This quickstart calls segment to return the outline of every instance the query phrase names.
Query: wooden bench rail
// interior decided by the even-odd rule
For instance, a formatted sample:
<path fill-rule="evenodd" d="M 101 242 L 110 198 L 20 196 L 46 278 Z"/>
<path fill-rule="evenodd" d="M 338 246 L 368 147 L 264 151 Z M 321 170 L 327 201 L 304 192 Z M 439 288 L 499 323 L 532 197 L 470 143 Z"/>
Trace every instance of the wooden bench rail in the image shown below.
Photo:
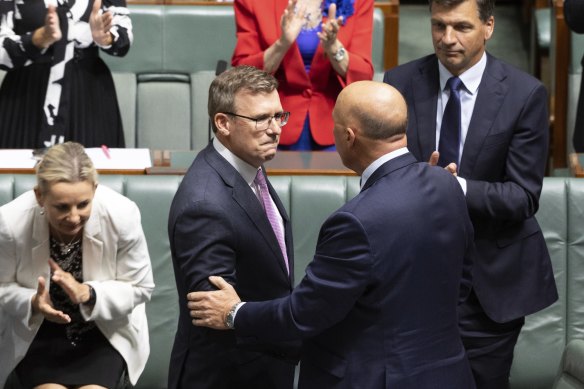
<path fill-rule="evenodd" d="M 552 36 L 552 50 L 555 50 L 552 68 L 552 88 L 550 102 L 551 124 L 550 154 L 552 161 L 552 169 L 568 167 L 567 145 L 567 119 L 568 97 L 568 73 L 571 51 L 571 35 L 564 18 L 563 4 L 564 0 L 554 0 L 554 22 L 555 30 Z"/>

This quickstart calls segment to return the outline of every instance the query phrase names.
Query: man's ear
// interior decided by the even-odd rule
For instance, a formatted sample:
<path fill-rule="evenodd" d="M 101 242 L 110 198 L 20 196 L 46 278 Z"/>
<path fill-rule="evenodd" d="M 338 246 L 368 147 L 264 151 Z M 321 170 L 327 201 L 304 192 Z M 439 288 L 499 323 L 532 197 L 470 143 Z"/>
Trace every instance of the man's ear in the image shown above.
<path fill-rule="evenodd" d="M 228 136 L 230 133 L 230 123 L 226 114 L 222 113 L 216 113 L 214 117 L 214 122 L 217 129 L 217 132 L 222 136 Z"/>
<path fill-rule="evenodd" d="M 484 36 L 485 40 L 486 41 L 487 41 L 492 37 L 494 30 L 495 25 L 495 21 L 494 16 L 491 16 L 487 21 L 485 24 Z"/>
<path fill-rule="evenodd" d="M 346 140 L 351 147 L 354 145 L 356 137 L 355 131 L 353 128 L 349 127 L 345 129 L 345 132 Z"/>

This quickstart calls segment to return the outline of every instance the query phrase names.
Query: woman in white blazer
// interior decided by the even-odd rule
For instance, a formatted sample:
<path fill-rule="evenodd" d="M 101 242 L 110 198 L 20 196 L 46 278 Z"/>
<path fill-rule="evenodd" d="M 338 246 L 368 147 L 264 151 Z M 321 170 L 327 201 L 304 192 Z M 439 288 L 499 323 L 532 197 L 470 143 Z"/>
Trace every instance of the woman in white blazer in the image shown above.
<path fill-rule="evenodd" d="M 0 388 L 14 369 L 23 386 L 50 388 L 84 387 L 90 385 L 113 388 L 125 371 L 131 383 L 135 384 L 143 370 L 149 354 L 149 343 L 145 304 L 150 298 L 154 286 L 150 260 L 138 208 L 132 201 L 110 189 L 97 185 L 97 174 L 91 161 L 80 144 L 69 142 L 51 147 L 37 167 L 37 184 L 33 191 L 27 192 L 0 208 Z"/>

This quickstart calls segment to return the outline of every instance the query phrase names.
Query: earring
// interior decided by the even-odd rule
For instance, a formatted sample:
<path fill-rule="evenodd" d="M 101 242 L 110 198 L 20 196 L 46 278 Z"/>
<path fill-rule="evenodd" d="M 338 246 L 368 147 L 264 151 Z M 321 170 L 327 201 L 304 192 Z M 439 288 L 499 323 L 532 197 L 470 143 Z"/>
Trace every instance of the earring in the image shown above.
<path fill-rule="evenodd" d="M 45 211 L 44 207 L 41 207 L 40 211 L 40 215 L 45 215 Z"/>

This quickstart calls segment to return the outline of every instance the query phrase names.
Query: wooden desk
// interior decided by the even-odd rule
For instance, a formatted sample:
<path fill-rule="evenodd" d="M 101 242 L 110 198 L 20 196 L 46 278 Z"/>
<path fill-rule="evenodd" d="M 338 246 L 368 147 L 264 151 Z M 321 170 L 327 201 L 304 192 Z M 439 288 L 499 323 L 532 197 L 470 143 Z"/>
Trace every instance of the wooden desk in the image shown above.
<path fill-rule="evenodd" d="M 274 159 L 266 163 L 265 166 L 269 175 L 341 175 L 356 176 L 354 172 L 344 167 L 337 152 L 332 152 L 318 151 L 308 152 L 304 151 L 300 152 L 294 151 L 278 151 Z M 155 150 L 153 153 L 153 167 L 146 170 L 146 174 L 158 175 L 163 174 L 184 174 L 196 156 L 199 151 L 181 151 Z"/>
<path fill-rule="evenodd" d="M 269 175 L 342 175 L 355 176 L 354 172 L 344 167 L 337 152 L 311 152 L 279 151 L 274 159 L 265 164 Z M 152 150 L 151 155 L 153 167 L 144 169 L 98 169 L 98 173 L 102 175 L 116 174 L 123 175 L 181 175 L 185 173 L 198 153 L 198 150 Z M 0 174 L 35 174 L 34 168 L 0 168 Z"/>
<path fill-rule="evenodd" d="M 579 154 L 573 153 L 569 155 L 570 172 L 575 176 L 575 177 L 584 178 L 584 154 Z"/>
<path fill-rule="evenodd" d="M 124 175 L 142 175 L 146 174 L 148 169 L 139 170 L 131 169 L 133 170 L 115 169 L 98 169 L 97 172 L 101 175 L 109 175 L 113 174 Z M 0 174 L 36 174 L 35 169 L 33 168 L 27 169 L 29 168 L 0 168 Z"/>
<path fill-rule="evenodd" d="M 99 174 L 104 175 L 118 174 L 119 175 L 145 175 L 146 169 L 142 166 L 149 166 L 152 156 L 148 162 L 150 151 L 147 149 L 111 149 L 110 152 L 114 153 L 114 159 L 109 160 L 110 155 L 106 154 L 108 159 L 107 163 L 100 161 L 98 156 L 96 161 L 96 149 L 101 157 L 103 149 L 97 148 L 91 148 L 86 150 L 89 157 L 93 159 L 95 166 L 102 166 L 96 170 Z M 36 152 L 31 149 L 0 149 L 0 174 L 36 174 L 35 167 L 41 157 Z M 124 167 L 118 169 L 117 166 Z M 106 159 L 102 156 L 101 158 Z"/>

